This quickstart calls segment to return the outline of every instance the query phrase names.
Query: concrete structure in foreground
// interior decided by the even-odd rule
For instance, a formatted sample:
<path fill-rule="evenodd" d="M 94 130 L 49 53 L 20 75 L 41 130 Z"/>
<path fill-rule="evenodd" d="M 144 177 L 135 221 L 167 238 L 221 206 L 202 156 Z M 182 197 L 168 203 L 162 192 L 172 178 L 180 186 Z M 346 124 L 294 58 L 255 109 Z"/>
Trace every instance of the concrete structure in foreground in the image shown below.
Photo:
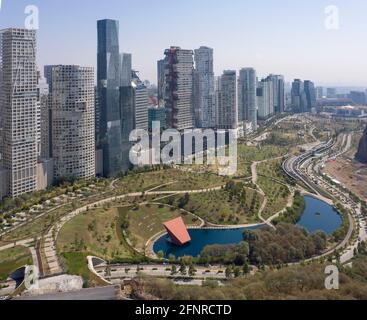
<path fill-rule="evenodd" d="M 55 179 L 69 178 L 84 179 L 89 179 L 95 177 L 95 133 L 94 82 L 94 69 L 90 67 L 83 67 L 72 65 L 70 66 L 55 66 L 52 70 L 52 100 L 51 104 L 52 112 L 52 152 L 54 163 L 54 175 Z"/>
<path fill-rule="evenodd" d="M 24 193 L 35 191 L 37 187 L 37 176 L 38 144 L 39 134 L 37 126 L 37 120 L 39 115 L 38 92 L 38 79 L 36 63 L 36 30 L 12 28 L 1 31 L 1 47 L 0 56 L 1 60 L 0 101 L 0 110 L 3 126 L 2 148 L 1 152 L 3 156 L 3 165 L 9 174 L 8 192 L 10 196 L 16 197 Z"/>
<path fill-rule="evenodd" d="M 184 223 L 183 219 L 180 217 L 177 218 L 172 220 L 165 223 L 164 222 L 164 227 L 165 227 L 170 237 L 171 242 L 176 245 L 178 246 L 182 246 L 190 242 L 191 240 L 190 236 Z"/>

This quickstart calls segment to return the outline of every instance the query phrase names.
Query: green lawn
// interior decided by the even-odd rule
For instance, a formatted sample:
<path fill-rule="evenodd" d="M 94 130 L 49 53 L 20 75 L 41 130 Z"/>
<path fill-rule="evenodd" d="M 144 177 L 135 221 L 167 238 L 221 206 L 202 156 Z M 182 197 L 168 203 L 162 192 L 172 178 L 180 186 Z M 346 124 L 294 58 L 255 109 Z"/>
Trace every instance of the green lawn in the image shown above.
<path fill-rule="evenodd" d="M 167 206 L 145 205 L 134 208 L 119 208 L 120 215 L 128 221 L 128 226 L 126 234 L 132 245 L 139 251 L 144 251 L 147 241 L 153 236 L 165 230 L 164 229 L 163 223 L 178 217 L 182 217 L 186 225 L 200 225 L 200 221 L 190 214 L 185 214 L 181 211 L 177 209 L 172 209 Z"/>
<path fill-rule="evenodd" d="M 258 219 L 257 215 L 263 199 L 261 195 L 252 189 L 244 188 L 242 196 L 231 196 L 229 192 L 222 190 L 214 191 L 206 193 L 194 194 L 190 194 L 188 203 L 183 207 L 188 211 L 193 213 L 201 217 L 207 222 L 214 224 L 223 224 L 230 225 L 256 223 Z M 168 198 L 163 201 L 178 206 L 182 196 L 178 196 L 173 198 Z"/>
<path fill-rule="evenodd" d="M 11 273 L 17 269 L 25 265 L 32 265 L 32 258 L 30 253 L 28 249 L 24 247 L 18 246 L 13 248 L 5 250 L 0 252 L 0 281 L 6 280 Z"/>
<path fill-rule="evenodd" d="M 125 244 L 121 240 L 119 236 L 119 217 L 118 210 L 114 208 L 97 208 L 99 209 L 92 210 L 86 214 L 82 214 L 74 218 L 64 225 L 60 232 L 57 242 L 57 246 L 58 252 L 89 252 L 95 255 L 108 260 L 116 258 L 122 258 L 129 257 L 131 253 Z"/>

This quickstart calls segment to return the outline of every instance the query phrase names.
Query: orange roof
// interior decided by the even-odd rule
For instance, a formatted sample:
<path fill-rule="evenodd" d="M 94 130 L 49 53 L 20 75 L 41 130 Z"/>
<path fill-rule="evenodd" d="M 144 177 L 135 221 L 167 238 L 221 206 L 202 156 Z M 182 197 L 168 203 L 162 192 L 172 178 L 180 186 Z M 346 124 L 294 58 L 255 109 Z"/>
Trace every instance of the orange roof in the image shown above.
<path fill-rule="evenodd" d="M 177 245 L 183 245 L 191 241 L 191 238 L 188 232 L 185 224 L 182 218 L 178 216 L 178 218 L 172 220 L 165 223 L 164 222 L 164 226 L 169 234 L 170 237 L 172 242 Z"/>

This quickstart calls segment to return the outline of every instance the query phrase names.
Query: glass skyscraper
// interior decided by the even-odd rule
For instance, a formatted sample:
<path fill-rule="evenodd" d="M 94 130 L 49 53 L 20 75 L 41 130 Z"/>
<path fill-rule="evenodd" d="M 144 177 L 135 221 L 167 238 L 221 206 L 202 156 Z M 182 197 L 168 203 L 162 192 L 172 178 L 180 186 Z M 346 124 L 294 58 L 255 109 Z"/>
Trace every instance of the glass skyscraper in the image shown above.
<path fill-rule="evenodd" d="M 97 91 L 98 95 L 100 120 L 99 127 L 99 144 L 98 148 L 102 149 L 103 153 L 103 175 L 106 177 L 114 176 L 122 170 L 122 152 L 121 121 L 120 96 L 119 92 L 120 82 L 120 69 L 119 34 L 119 22 L 114 20 L 106 20 L 97 21 L 98 37 L 97 70 Z"/>

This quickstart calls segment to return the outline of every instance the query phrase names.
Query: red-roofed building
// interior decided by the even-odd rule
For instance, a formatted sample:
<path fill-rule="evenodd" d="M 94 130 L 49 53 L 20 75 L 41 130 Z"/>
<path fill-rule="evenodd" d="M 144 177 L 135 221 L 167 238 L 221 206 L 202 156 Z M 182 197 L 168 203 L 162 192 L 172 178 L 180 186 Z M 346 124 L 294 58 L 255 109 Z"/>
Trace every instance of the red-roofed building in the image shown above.
<path fill-rule="evenodd" d="M 173 244 L 177 245 L 178 246 L 182 246 L 186 244 L 191 241 L 191 238 L 189 234 L 185 224 L 182 218 L 178 216 L 178 218 L 172 220 L 165 223 L 164 222 L 164 227 L 165 227 L 168 233 Z"/>

